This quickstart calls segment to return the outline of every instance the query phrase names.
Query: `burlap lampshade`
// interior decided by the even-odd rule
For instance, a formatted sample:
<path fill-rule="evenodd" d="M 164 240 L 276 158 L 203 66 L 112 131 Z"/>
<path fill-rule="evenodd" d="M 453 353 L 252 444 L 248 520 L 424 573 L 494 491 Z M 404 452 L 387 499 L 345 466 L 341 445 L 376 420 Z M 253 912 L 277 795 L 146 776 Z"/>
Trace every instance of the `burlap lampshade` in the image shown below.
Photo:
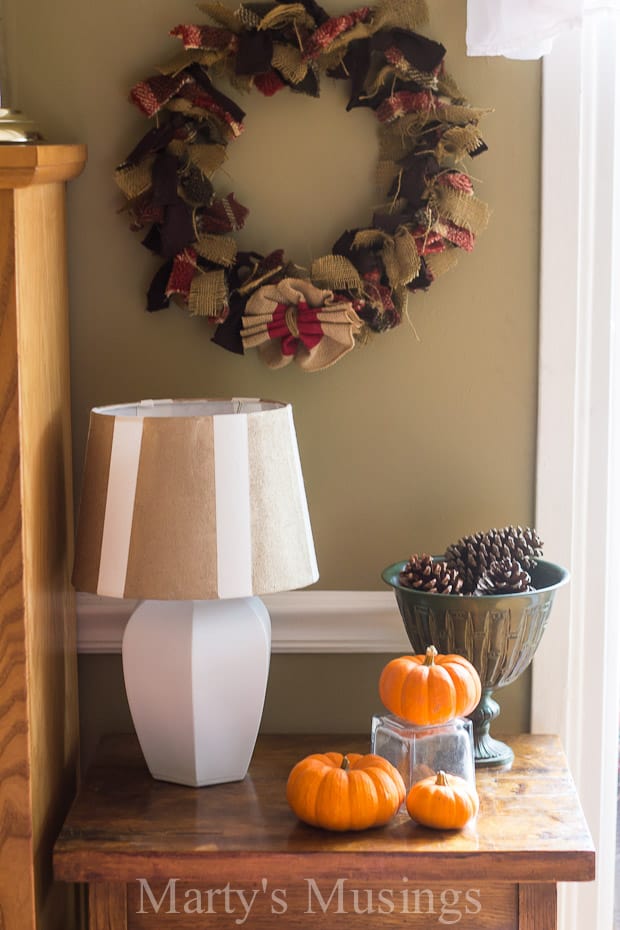
<path fill-rule="evenodd" d="M 318 574 L 292 415 L 290 405 L 264 400 L 235 400 L 161 401 L 92 409 L 91 415 L 78 526 L 73 582 L 77 590 L 124 598 L 181 599 L 209 599 L 258 595 L 303 587 L 317 580 Z"/>

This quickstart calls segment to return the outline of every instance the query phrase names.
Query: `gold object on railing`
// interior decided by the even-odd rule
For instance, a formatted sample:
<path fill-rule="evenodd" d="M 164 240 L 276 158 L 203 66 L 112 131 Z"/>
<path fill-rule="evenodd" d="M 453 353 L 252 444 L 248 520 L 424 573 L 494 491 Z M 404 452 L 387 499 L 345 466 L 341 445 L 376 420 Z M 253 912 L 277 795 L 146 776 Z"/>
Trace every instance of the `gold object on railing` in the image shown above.
<path fill-rule="evenodd" d="M 29 119 L 25 114 L 18 110 L 14 110 L 0 107 L 0 144 L 13 143 L 34 143 L 43 141 L 43 137 L 38 130 L 33 120 Z"/>

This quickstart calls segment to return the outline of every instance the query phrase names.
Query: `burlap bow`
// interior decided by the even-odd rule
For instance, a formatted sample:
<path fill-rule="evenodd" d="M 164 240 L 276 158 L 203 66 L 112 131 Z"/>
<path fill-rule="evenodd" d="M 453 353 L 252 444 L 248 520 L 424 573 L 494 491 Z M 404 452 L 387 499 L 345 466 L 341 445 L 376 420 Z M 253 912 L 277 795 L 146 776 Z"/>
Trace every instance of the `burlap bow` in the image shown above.
<path fill-rule="evenodd" d="M 241 333 L 244 349 L 258 347 L 263 359 L 270 368 L 280 368 L 295 360 L 300 367 L 308 371 L 317 371 L 330 366 L 354 348 L 356 335 L 364 325 L 356 312 L 357 303 L 326 290 L 321 290 L 304 279 L 286 278 L 275 285 L 265 285 L 255 292 L 247 303 L 242 321 L 243 328 Z"/>

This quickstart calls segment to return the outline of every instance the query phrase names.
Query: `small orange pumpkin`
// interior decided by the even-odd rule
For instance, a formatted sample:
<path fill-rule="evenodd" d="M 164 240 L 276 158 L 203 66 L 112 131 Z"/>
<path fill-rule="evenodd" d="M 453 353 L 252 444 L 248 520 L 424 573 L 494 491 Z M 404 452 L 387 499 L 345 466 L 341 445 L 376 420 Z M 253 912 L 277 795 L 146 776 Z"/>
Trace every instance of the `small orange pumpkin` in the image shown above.
<path fill-rule="evenodd" d="M 412 819 L 425 826 L 439 830 L 460 829 L 471 819 L 477 815 L 479 808 L 479 800 L 476 790 L 464 779 L 454 775 L 448 776 L 442 770 L 435 775 L 415 783 L 409 790 L 406 801 L 407 810 Z"/>
<path fill-rule="evenodd" d="M 286 793 L 288 803 L 299 819 L 310 825 L 337 831 L 360 830 L 385 824 L 394 816 L 405 799 L 406 789 L 400 773 L 389 761 L 375 754 L 366 754 L 329 752 L 309 755 L 297 763 L 291 771 L 288 779 Z"/>
<path fill-rule="evenodd" d="M 477 671 L 469 661 L 460 655 L 439 655 L 435 647 L 431 645 L 427 649 L 425 655 L 403 656 L 389 661 L 382 671 L 379 682 L 379 691 L 381 699 L 388 710 L 418 726 L 439 725 L 458 716 L 465 716 L 473 711 L 481 698 L 481 683 Z"/>

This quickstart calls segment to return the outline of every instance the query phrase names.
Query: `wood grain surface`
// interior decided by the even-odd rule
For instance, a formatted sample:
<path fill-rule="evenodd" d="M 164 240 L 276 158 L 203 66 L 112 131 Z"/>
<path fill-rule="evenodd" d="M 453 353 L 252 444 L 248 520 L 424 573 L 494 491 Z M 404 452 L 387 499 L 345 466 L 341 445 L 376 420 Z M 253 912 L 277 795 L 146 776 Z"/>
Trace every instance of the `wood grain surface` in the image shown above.
<path fill-rule="evenodd" d="M 28 703 L 25 675 L 26 654 L 25 605 L 24 599 L 20 467 L 21 460 L 19 420 L 13 192 L 0 190 L 0 358 L 0 742 L 0 927 L 18 927 L 22 920 L 24 928 L 34 926 L 34 880 L 32 870 L 33 841 L 31 822 Z"/>
<path fill-rule="evenodd" d="M 310 876 L 318 881 L 367 875 L 393 887 L 405 876 L 420 882 L 464 883 L 485 877 L 487 883 L 590 880 L 594 875 L 594 849 L 558 739 L 550 736 L 521 736 L 510 740 L 516 755 L 512 770 L 483 770 L 476 775 L 482 804 L 478 819 L 461 832 L 437 832 L 418 826 L 403 812 L 388 826 L 359 833 L 330 833 L 301 824 L 289 810 L 285 797 L 286 778 L 294 763 L 310 751 L 367 751 L 366 737 L 300 737 L 272 736 L 260 738 L 248 776 L 241 782 L 193 790 L 151 779 L 133 736 L 112 737 L 103 745 L 67 821 L 55 849 L 55 875 L 67 881 L 131 882 L 147 876 L 151 880 L 209 881 L 211 886 L 227 882 L 250 883 L 259 878 L 274 883 L 295 883 Z"/>
<path fill-rule="evenodd" d="M 64 183 L 42 179 L 10 191 L 10 181 L 29 159 L 74 177 L 76 152 L 68 145 L 60 161 L 43 146 L 30 147 L 38 152 L 10 146 L 0 148 L 0 476 L 0 927 L 24 930 L 69 930 L 75 918 L 75 891 L 53 881 L 52 848 L 77 787 L 78 731 L 74 596 L 70 583 L 73 538 L 67 281 L 66 277 Z"/>
<path fill-rule="evenodd" d="M 82 145 L 47 144 L 35 145 L 27 143 L 23 144 L 0 145 L 0 189 L 13 189 L 25 187 L 35 184 L 45 184 L 59 181 L 63 182 L 78 176 L 83 170 L 86 158 L 86 147 Z"/>
<path fill-rule="evenodd" d="M 555 930 L 556 924 L 557 900 L 557 887 L 553 884 L 524 884 L 519 886 L 519 930 Z"/>
<path fill-rule="evenodd" d="M 88 905 L 90 927 L 99 930 L 127 930 L 127 890 L 125 885 L 119 884 L 110 885 L 102 884 L 93 884 L 89 886 Z"/>

